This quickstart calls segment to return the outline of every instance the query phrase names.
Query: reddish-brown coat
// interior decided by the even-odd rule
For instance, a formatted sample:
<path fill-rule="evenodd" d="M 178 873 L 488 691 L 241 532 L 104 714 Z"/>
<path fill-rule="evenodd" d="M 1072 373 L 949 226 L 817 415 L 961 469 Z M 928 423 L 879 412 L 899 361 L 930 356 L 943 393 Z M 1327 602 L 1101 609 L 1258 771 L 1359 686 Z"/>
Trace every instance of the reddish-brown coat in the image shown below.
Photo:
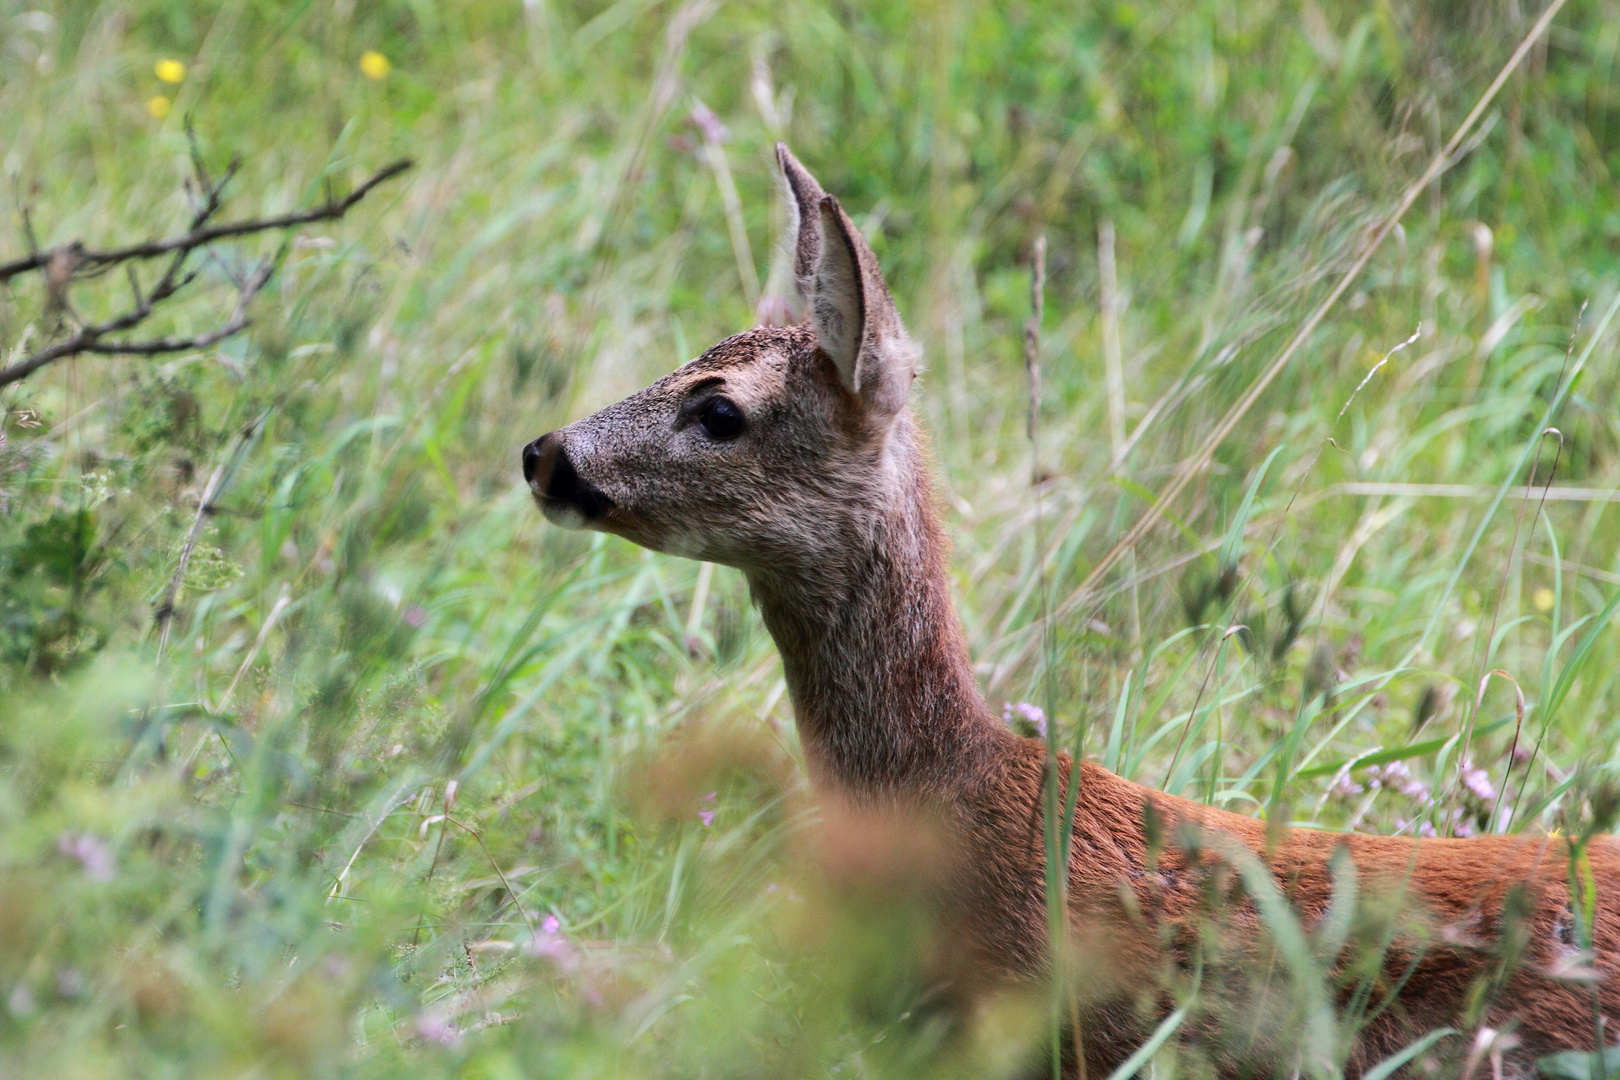
<path fill-rule="evenodd" d="M 1068 888 L 1077 964 L 1089 973 L 1082 1030 L 1089 1075 L 1105 1075 L 1136 1048 L 1168 1006 L 1169 996 L 1142 993 L 1189 956 L 1207 914 L 1205 875 L 1188 866 L 1180 823 L 1195 825 L 1208 852 L 1227 836 L 1268 865 L 1306 932 L 1320 923 L 1333 895 L 1332 855 L 1341 844 L 1353 859 L 1360 896 L 1380 899 L 1403 928 L 1389 944 L 1374 1004 L 1411 968 L 1395 999 L 1364 1029 L 1350 1055 L 1349 1071 L 1356 1074 L 1436 1027 L 1458 1024 L 1470 989 L 1495 965 L 1504 896 L 1518 883 L 1529 890 L 1525 952 L 1481 1019 L 1494 1028 L 1513 1027 L 1523 1046 L 1509 1060 L 1593 1044 L 1592 1002 L 1586 984 L 1548 976 L 1570 957 L 1566 841 L 1540 835 L 1421 840 L 1293 829 L 1277 837 L 1269 854 L 1266 823 L 1145 788 L 1086 762 L 1078 784 Z M 949 823 L 953 840 L 952 902 L 946 938 L 959 943 L 946 961 L 964 1006 L 981 993 L 1041 978 L 1048 970 L 1042 827 L 1044 745 L 1015 735 L 992 715 L 977 690 L 946 578 L 947 547 L 930 490 L 925 458 L 918 449 L 913 485 L 855 575 L 859 600 L 833 610 L 788 582 L 755 580 L 763 616 L 781 649 L 809 762 L 827 797 L 855 802 L 920 805 Z M 852 634 L 881 677 L 862 694 L 818 674 L 850 661 L 844 642 Z M 1620 846 L 1602 836 L 1589 849 L 1600 898 L 1620 895 Z M 1597 968 L 1612 977 L 1620 957 L 1620 917 L 1600 901 L 1596 923 Z M 1263 950 L 1264 930 L 1252 912 L 1237 911 L 1226 927 L 1226 950 Z M 1287 976 L 1279 971 L 1269 982 L 1236 980 L 1226 988 L 1239 1015 L 1265 992 L 1287 993 Z M 1277 1049 L 1260 1041 L 1221 1049 L 1234 1072 Z M 1151 802 L 1163 837 L 1152 875 L 1144 822 Z M 1620 1017 L 1620 983 L 1600 982 L 1601 1010 Z M 869 727 L 880 716 L 884 738 L 850 737 L 843 727 Z"/>
<path fill-rule="evenodd" d="M 947 584 L 947 551 L 922 438 L 903 402 L 918 359 L 868 247 L 835 201 L 779 146 L 798 233 L 795 276 L 813 313 L 807 325 L 742 333 L 638 394 L 531 444 L 524 469 L 539 504 L 557 522 L 608 530 L 650 547 L 739 566 L 780 650 L 811 774 L 835 818 L 872 813 L 922 816 L 938 827 L 946 865 L 924 875 L 947 919 L 939 973 L 962 1010 L 999 987 L 1036 985 L 1050 971 L 1042 835 L 1044 745 L 1012 734 L 980 696 Z M 1566 840 L 1531 835 L 1442 840 L 1360 836 L 1299 829 L 1269 835 L 1263 822 L 1150 790 L 1086 763 L 1079 778 L 1067 887 L 1074 969 L 1081 972 L 1081 1035 L 1088 1075 L 1098 1078 L 1127 1057 L 1173 1003 L 1168 988 L 1203 963 L 1202 999 L 1211 1005 L 1183 1030 L 1226 1075 L 1274 1071 L 1290 1053 L 1291 994 L 1319 993 L 1280 971 L 1254 900 L 1233 885 L 1240 865 L 1272 879 L 1307 935 L 1333 910 L 1335 852 L 1346 850 L 1373 921 L 1353 926 L 1348 950 L 1322 958 L 1341 1004 L 1350 997 L 1356 944 L 1370 933 L 1382 962 L 1371 1004 L 1385 1003 L 1347 1051 L 1353 1076 L 1434 1028 L 1465 1023 L 1475 989 L 1492 989 L 1474 1022 L 1513 1031 L 1520 1044 L 1505 1061 L 1520 1073 L 1537 1054 L 1593 1047 L 1593 986 L 1556 976 L 1574 973 Z M 1588 852 L 1598 898 L 1595 932 L 1597 1010 L 1620 1017 L 1619 846 L 1599 836 Z M 692 410 L 721 392 L 749 417 L 742 437 L 710 441 L 693 425 Z M 1506 906 L 1523 890 L 1522 951 L 1499 985 L 1486 987 L 1502 954 Z M 845 853 L 854 873 L 864 864 L 858 845 Z M 1160 841 L 1149 845 L 1150 815 Z"/>

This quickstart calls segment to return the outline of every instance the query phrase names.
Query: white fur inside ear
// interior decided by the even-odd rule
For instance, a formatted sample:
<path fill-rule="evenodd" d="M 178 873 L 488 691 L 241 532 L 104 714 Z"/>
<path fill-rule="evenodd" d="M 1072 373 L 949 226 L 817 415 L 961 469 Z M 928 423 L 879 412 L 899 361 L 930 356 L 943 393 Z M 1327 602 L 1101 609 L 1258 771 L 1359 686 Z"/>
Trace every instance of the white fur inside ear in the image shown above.
<path fill-rule="evenodd" d="M 800 232 L 804 225 L 798 201 L 789 178 L 784 171 L 780 177 L 783 204 L 788 218 L 785 240 L 790 251 L 796 246 Z"/>
<path fill-rule="evenodd" d="M 860 393 L 859 360 L 865 316 L 863 292 L 859 266 L 855 253 L 845 239 L 835 216 L 838 212 L 834 206 L 823 204 L 820 211 L 821 244 L 816 268 L 812 315 L 819 346 L 834 361 L 844 385 L 853 393 Z"/>

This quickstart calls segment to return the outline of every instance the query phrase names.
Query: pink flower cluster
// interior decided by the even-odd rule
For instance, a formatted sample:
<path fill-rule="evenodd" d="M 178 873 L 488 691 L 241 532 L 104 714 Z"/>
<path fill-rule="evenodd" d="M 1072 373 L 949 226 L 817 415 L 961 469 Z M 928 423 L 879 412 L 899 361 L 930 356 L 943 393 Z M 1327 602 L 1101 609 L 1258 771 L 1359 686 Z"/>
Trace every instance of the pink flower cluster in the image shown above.
<path fill-rule="evenodd" d="M 570 974 L 578 969 L 581 957 L 575 945 L 560 933 L 560 920 L 554 915 L 548 915 L 539 927 L 523 945 L 525 955 L 550 960 L 562 974 Z"/>
<path fill-rule="evenodd" d="M 717 143 L 726 141 L 729 137 L 729 132 L 726 126 L 708 106 L 699 101 L 695 103 L 689 115 L 688 122 L 700 131 L 705 141 Z"/>
<path fill-rule="evenodd" d="M 1394 822 L 1397 831 L 1411 830 L 1419 837 L 1434 837 L 1440 834 L 1433 819 L 1438 817 L 1443 828 L 1446 824 L 1448 812 L 1438 807 L 1431 786 L 1412 775 L 1405 763 L 1397 761 L 1368 769 L 1363 783 L 1356 783 L 1347 772 L 1334 782 L 1332 794 L 1350 798 L 1370 791 L 1386 790 L 1398 793 L 1420 804 L 1422 810 L 1430 811 L 1429 815 L 1414 823 L 1403 816 Z M 1463 804 L 1449 810 L 1449 836 L 1470 837 L 1477 833 L 1476 821 L 1498 796 L 1486 770 L 1464 758 L 1457 774 L 1464 793 Z"/>
<path fill-rule="evenodd" d="M 462 1030 L 441 1012 L 430 1009 L 419 1014 L 414 1021 L 414 1027 L 417 1035 L 424 1041 L 446 1046 L 453 1046 L 459 1042 L 463 1034 Z"/>
<path fill-rule="evenodd" d="M 709 805 L 704 809 L 699 810 L 697 815 L 706 828 L 712 828 L 716 810 L 713 804 L 717 801 L 717 792 L 712 791 L 704 797 L 703 802 Z"/>
<path fill-rule="evenodd" d="M 1429 786 L 1412 776 L 1409 768 L 1404 762 L 1397 761 L 1386 764 L 1381 769 L 1375 765 L 1368 773 L 1368 783 L 1375 788 L 1381 787 L 1396 791 L 1405 796 L 1421 801 L 1427 801 L 1431 794 Z"/>
<path fill-rule="evenodd" d="M 1481 802 L 1489 802 L 1495 799 L 1496 793 L 1485 770 L 1474 765 L 1470 759 L 1464 759 L 1460 773 L 1463 786 Z"/>
<path fill-rule="evenodd" d="M 57 846 L 59 853 L 77 860 L 80 864 L 86 877 L 93 882 L 102 883 L 110 882 L 117 874 L 116 860 L 111 850 L 104 840 L 90 834 L 79 834 L 64 832 L 58 837 Z"/>
<path fill-rule="evenodd" d="M 1034 727 L 1039 737 L 1045 738 L 1047 733 L 1047 717 L 1042 708 L 1029 702 L 1009 703 L 1004 703 L 1003 720 L 1010 724 L 1016 719 L 1020 719 Z"/>
<path fill-rule="evenodd" d="M 1381 766 L 1375 765 L 1367 770 L 1365 785 L 1355 782 L 1348 773 L 1340 776 L 1333 788 L 1333 793 L 1349 797 L 1361 794 L 1368 790 L 1376 791 L 1385 789 L 1397 792 L 1410 798 L 1426 802 L 1430 797 L 1430 787 L 1411 774 L 1410 770 L 1403 762 L 1395 761 Z"/>
<path fill-rule="evenodd" d="M 1467 838 L 1476 835 L 1477 831 L 1472 817 L 1461 807 L 1453 812 L 1453 823 L 1447 835 L 1460 838 Z M 1428 820 L 1418 821 L 1414 827 L 1406 818 L 1397 818 L 1394 823 L 1396 833 L 1411 828 L 1414 835 L 1424 838 L 1435 838 L 1440 835 L 1434 824 Z"/>
<path fill-rule="evenodd" d="M 577 944 L 561 934 L 560 921 L 555 915 L 549 915 L 542 921 L 541 925 L 522 946 L 522 951 L 528 956 L 549 961 L 558 975 L 572 980 L 571 984 L 585 1002 L 594 1007 L 603 1005 L 603 996 L 587 965 L 587 957 Z"/>

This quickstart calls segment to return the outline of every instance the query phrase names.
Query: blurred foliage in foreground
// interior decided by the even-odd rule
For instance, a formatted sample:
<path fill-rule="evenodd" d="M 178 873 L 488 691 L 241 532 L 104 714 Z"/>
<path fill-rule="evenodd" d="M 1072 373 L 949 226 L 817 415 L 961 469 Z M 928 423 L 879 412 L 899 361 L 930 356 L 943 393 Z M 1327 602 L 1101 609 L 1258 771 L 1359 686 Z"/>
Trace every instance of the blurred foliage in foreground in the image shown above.
<path fill-rule="evenodd" d="M 0 3 L 0 147 L 8 258 L 38 243 L 130 241 L 183 221 L 187 116 L 211 161 L 244 155 L 234 203 L 245 215 L 305 206 L 402 154 L 420 164 L 337 226 L 300 235 L 245 336 L 178 359 L 65 361 L 0 396 L 0 1074 L 70 1076 L 1002 1075 L 1021 1061 L 1043 1008 L 1008 1001 L 967 1048 L 915 1011 L 901 958 L 919 937 L 907 904 L 849 898 L 808 868 L 808 799 L 778 664 L 737 576 L 542 526 L 517 477 L 517 449 L 534 435 L 625 393 L 741 327 L 785 287 L 770 143 L 783 136 L 859 218 L 930 361 L 916 404 L 934 437 L 963 613 L 993 706 L 1034 698 L 1111 769 L 1189 796 L 1324 827 L 1415 832 L 1545 828 L 1582 814 L 1580 790 L 1613 769 L 1620 726 L 1620 636 L 1608 620 L 1620 573 L 1620 334 L 1592 335 L 1620 282 L 1620 3 L 1573 0 L 1496 101 L 1471 152 L 1427 194 L 1095 607 L 1074 588 L 1277 351 L 1350 258 L 1352 241 L 1421 171 L 1539 13 L 1518 3 L 1171 0 L 1158 4 L 476 3 Z M 1040 513 L 1030 491 L 1019 328 L 1028 311 L 1026 251 L 1039 230 L 1050 238 Z M 1539 461 L 1558 498 L 1494 506 L 1556 392 L 1571 336 L 1590 355 Z M 59 329 L 51 298 L 22 286 L 0 293 L 0 350 L 9 356 Z M 168 316 L 182 333 L 215 316 L 229 266 L 265 250 L 221 245 L 212 287 Z M 222 468 L 160 656 L 158 614 L 209 480 Z M 96 317 L 122 301 L 120 278 L 77 285 L 75 310 Z M 1058 623 L 1049 657 L 1038 646 L 1043 583 Z M 1156 1068 L 1199 1072 L 1172 1038 Z M 1116 285 L 1100 271 L 1099 236 L 1112 231 Z M 1119 357 L 1122 409 L 1105 392 L 1109 356 Z"/>

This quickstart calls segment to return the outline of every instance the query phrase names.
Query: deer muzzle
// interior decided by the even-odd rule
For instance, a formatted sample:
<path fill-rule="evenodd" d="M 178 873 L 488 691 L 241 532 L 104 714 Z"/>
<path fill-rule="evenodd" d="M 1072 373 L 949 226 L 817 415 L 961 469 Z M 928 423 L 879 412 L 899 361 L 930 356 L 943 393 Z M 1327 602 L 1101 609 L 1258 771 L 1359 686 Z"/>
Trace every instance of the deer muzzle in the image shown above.
<path fill-rule="evenodd" d="M 522 453 L 523 475 L 541 510 L 552 523 L 571 528 L 582 528 L 590 526 L 612 509 L 614 504 L 611 498 L 579 474 L 567 452 L 559 432 L 550 432 L 525 446 Z"/>

